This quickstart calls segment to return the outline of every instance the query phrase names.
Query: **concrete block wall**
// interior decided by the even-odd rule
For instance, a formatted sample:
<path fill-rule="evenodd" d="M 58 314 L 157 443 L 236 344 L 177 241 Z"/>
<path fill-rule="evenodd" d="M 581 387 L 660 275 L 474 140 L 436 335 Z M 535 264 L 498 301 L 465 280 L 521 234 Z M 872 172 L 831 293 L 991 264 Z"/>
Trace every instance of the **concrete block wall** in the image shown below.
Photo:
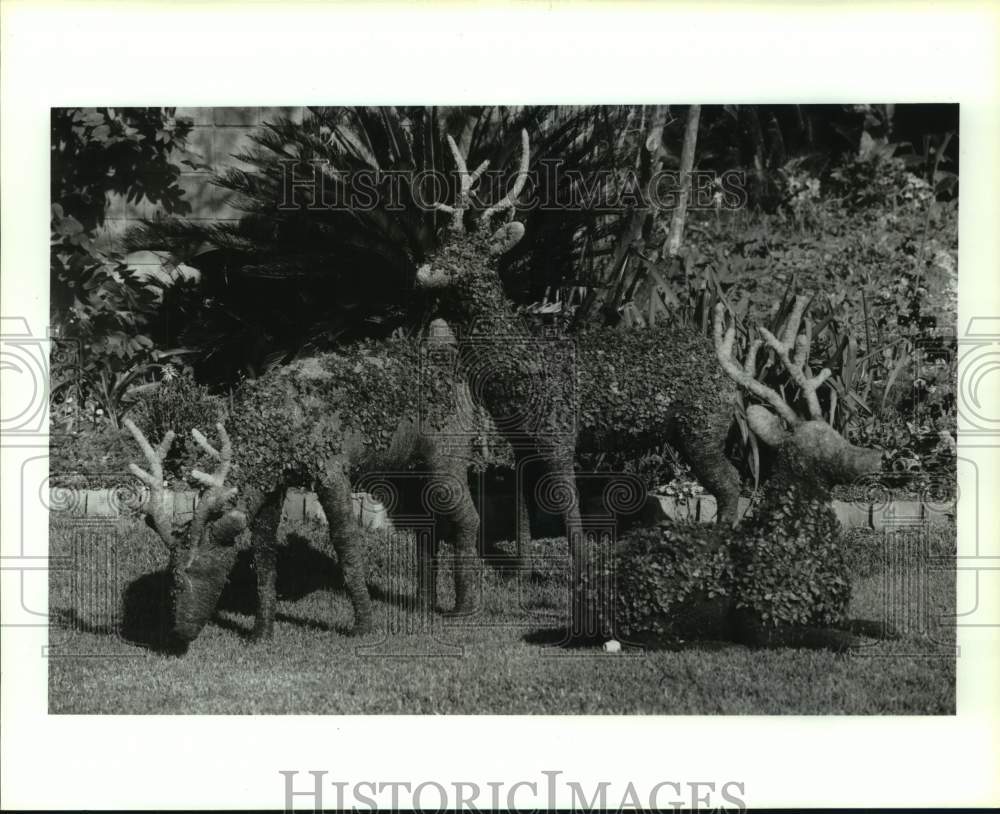
<path fill-rule="evenodd" d="M 884 504 L 875 504 L 864 502 L 833 501 L 831 505 L 843 528 L 864 528 L 881 530 L 910 525 L 922 525 L 939 526 L 955 522 L 955 510 L 953 505 L 942 506 L 916 500 L 899 500 Z M 702 522 L 714 522 L 717 514 L 715 498 L 709 495 L 682 500 L 650 494 L 641 515 L 644 523 L 653 524 L 667 520 L 694 520 Z M 750 500 L 741 496 L 739 508 L 741 515 L 749 508 Z"/>
<path fill-rule="evenodd" d="M 833 501 L 832 507 L 843 527 L 880 530 L 919 525 L 939 526 L 955 522 L 955 505 L 941 506 L 920 501 L 900 500 L 883 505 L 864 502 L 857 503 Z M 708 523 L 715 522 L 717 513 L 714 496 L 701 496 L 683 500 L 650 494 L 638 515 L 642 524 L 651 525 L 670 520 L 692 520 Z M 83 490 L 70 490 L 71 496 L 64 494 L 57 500 L 50 500 L 50 506 L 64 506 L 66 514 L 83 517 L 108 518 L 135 512 L 135 505 L 126 505 L 109 490 Z M 514 524 L 512 510 L 515 497 L 511 494 L 494 494 L 478 501 L 484 524 L 495 532 L 507 532 L 496 539 L 508 539 L 513 537 Z M 314 493 L 305 490 L 289 489 L 283 509 L 283 516 L 288 520 L 297 521 L 310 520 L 325 524 L 325 516 Z M 354 493 L 353 497 L 355 518 L 366 529 L 390 529 L 392 523 L 383 505 L 365 493 Z M 169 505 L 175 515 L 185 515 L 193 511 L 196 500 L 195 492 L 169 493 Z M 748 498 L 740 498 L 740 511 L 745 512 L 749 506 Z M 141 495 L 133 495 L 130 504 L 138 505 Z"/>
<path fill-rule="evenodd" d="M 136 516 L 137 505 L 149 495 L 144 488 L 141 494 L 128 493 L 122 501 L 122 495 L 107 489 L 62 489 L 59 500 L 49 500 L 53 510 L 75 517 L 102 519 Z M 303 490 L 288 489 L 282 511 L 284 519 L 294 521 L 315 521 L 325 525 L 326 521 L 325 515 L 314 493 Z M 385 508 L 366 493 L 354 493 L 352 497 L 355 520 L 364 528 L 375 530 L 382 529 L 391 529 L 392 525 Z M 192 491 L 175 492 L 170 490 L 166 496 L 166 506 L 173 516 L 182 518 L 193 513 L 197 502 L 197 494 Z"/>
<path fill-rule="evenodd" d="M 193 209 L 187 217 L 195 221 L 239 220 L 240 212 L 230 205 L 228 192 L 209 183 L 213 173 L 230 167 L 252 169 L 249 165 L 237 160 L 234 155 L 251 146 L 250 134 L 262 124 L 282 117 L 301 122 L 305 115 L 305 107 L 177 107 L 176 117 L 190 119 L 194 125 L 186 143 L 197 163 L 209 165 L 211 169 L 193 169 L 183 165 L 179 183 Z M 164 214 L 160 207 L 148 201 L 130 202 L 121 196 L 113 195 L 109 200 L 105 225 L 100 236 L 101 248 L 118 249 L 117 242 L 127 229 L 141 220 Z M 160 265 L 153 257 L 138 258 L 136 265 Z M 175 152 L 174 160 L 179 162 L 180 155 Z"/>

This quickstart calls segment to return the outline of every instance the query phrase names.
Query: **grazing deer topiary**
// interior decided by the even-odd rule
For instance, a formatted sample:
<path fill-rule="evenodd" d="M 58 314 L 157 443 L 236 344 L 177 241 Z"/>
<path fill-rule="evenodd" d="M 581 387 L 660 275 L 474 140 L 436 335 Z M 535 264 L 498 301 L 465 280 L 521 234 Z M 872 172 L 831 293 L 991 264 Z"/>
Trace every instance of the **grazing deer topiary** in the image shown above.
<path fill-rule="evenodd" d="M 132 471 L 150 490 L 144 509 L 148 522 L 169 548 L 170 599 L 168 639 L 173 649 L 184 650 L 211 618 L 235 562 L 237 537 L 246 529 L 251 536 L 259 602 L 253 638 L 271 636 L 275 612 L 275 548 L 282 505 L 288 486 L 313 488 L 323 509 L 354 612 L 353 634 L 371 630 L 372 615 L 364 557 L 352 507 L 352 482 L 368 473 L 409 473 L 424 479 L 421 503 L 453 531 L 456 613 L 470 612 L 474 605 L 474 566 L 477 561 L 479 518 L 469 494 L 467 473 L 472 453 L 455 439 L 468 422 L 455 413 L 453 361 L 437 367 L 425 344 L 398 339 L 387 343 L 361 343 L 279 368 L 258 379 L 245 381 L 233 394 L 225 428 L 219 423 L 220 449 L 215 449 L 198 431 L 191 431 L 200 447 L 220 463 L 215 473 L 191 473 L 205 487 L 190 524 L 175 527 L 168 512 L 162 465 L 174 436 L 169 431 L 155 449 L 132 422 L 126 424 L 148 461 L 148 472 L 133 464 Z M 433 601 L 431 551 L 424 547 L 418 560 L 418 592 L 425 607 Z"/>
<path fill-rule="evenodd" d="M 850 597 L 850 578 L 838 521 L 830 506 L 832 486 L 851 483 L 881 470 L 881 451 L 853 446 L 824 420 L 815 389 L 831 374 L 827 368 L 812 376 L 808 369 L 812 326 L 803 316 L 808 297 L 797 297 L 781 339 L 759 327 L 761 338 L 752 341 L 743 365 L 733 358 L 735 324 L 725 327 L 725 306 L 719 303 L 714 314 L 714 339 L 719 365 L 732 380 L 769 406 L 754 404 L 747 409 L 748 423 L 757 437 L 776 452 L 776 472 L 765 484 L 760 504 L 734 529 L 676 522 L 634 534 L 624 540 L 617 551 L 617 626 L 624 639 L 655 641 L 700 638 L 724 638 L 755 646 L 788 646 L 845 649 L 855 643 L 851 631 L 877 635 L 877 626 L 869 622 L 848 622 L 845 617 Z M 801 418 L 779 393 L 755 379 L 757 354 L 765 344 L 800 389 L 809 417 Z"/>
<path fill-rule="evenodd" d="M 665 324 L 655 330 L 627 332 L 595 328 L 553 342 L 536 336 L 516 312 L 504 292 L 494 259 L 518 243 L 525 227 L 514 221 L 489 234 L 492 216 L 512 209 L 526 182 L 529 162 L 529 138 L 523 130 L 521 163 L 512 189 L 501 201 L 485 209 L 469 232 L 464 219 L 470 210 L 473 189 L 487 167 L 486 161 L 472 172 L 454 140 L 447 138 L 460 177 L 456 203 L 437 206 L 452 217 L 440 249 L 417 271 L 418 286 L 437 293 L 445 319 L 462 329 L 460 359 L 474 398 L 487 410 L 520 464 L 535 462 L 534 479 L 548 474 L 562 481 L 560 504 L 577 572 L 583 567 L 582 522 L 577 501 L 564 495 L 574 491 L 574 457 L 577 452 L 647 450 L 668 441 L 681 453 L 701 483 L 717 497 L 720 522 L 733 523 L 737 516 L 740 483 L 737 471 L 723 453 L 726 436 L 732 420 L 735 389 L 725 375 L 714 366 L 709 341 L 685 328 Z M 593 620 L 575 619 L 574 627 L 589 629 Z"/>
<path fill-rule="evenodd" d="M 124 424 L 138 444 L 146 461 L 147 470 L 131 462 L 129 469 L 147 487 L 149 494 L 142 507 L 146 522 L 167 547 L 169 556 L 167 568 L 169 579 L 167 599 L 171 606 L 166 616 L 170 630 L 154 631 L 160 644 L 172 650 L 183 651 L 187 643 L 197 637 L 205 623 L 212 615 L 236 558 L 236 538 L 248 527 L 247 513 L 229 506 L 238 489 L 226 483 L 232 468 L 232 444 L 222 422 L 217 425 L 221 449 L 217 450 L 194 428 L 191 433 L 197 443 L 219 461 L 218 468 L 211 474 L 195 470 L 190 475 L 203 486 L 193 517 L 185 522 L 174 522 L 173 501 L 169 500 L 163 466 L 175 438 L 174 431 L 168 431 L 155 449 L 131 419 L 125 419 Z M 146 587 L 154 585 L 154 581 L 146 580 Z"/>

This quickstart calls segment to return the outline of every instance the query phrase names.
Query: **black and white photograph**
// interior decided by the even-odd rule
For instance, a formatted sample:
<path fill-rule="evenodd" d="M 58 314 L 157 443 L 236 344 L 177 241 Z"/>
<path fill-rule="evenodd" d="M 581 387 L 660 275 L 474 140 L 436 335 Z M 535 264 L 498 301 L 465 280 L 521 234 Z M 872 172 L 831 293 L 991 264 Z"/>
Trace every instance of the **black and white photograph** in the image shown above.
<path fill-rule="evenodd" d="M 997 15 L 971 3 L 933 17 L 852 12 L 820 39 L 806 14 L 741 14 L 757 38 L 725 22 L 702 64 L 694 35 L 713 38 L 704 10 L 673 18 L 655 8 L 611 16 L 538 9 L 378 10 L 205 9 L 36 14 L 19 1 L 7 8 L 3 150 L 3 709 L 21 735 L 3 735 L 4 769 L 18 807 L 154 808 L 399 809 L 743 810 L 750 806 L 988 802 L 996 793 L 995 703 L 987 701 L 997 657 L 996 449 L 998 89 Z M 25 70 L 62 44 L 32 95 Z M 834 759 L 844 788 L 821 790 L 817 774 Z M 46 742 L 59 789 L 38 779 Z M 928 778 L 924 795 L 899 785 L 902 775 Z M 95 50 L 119 49 L 83 64 L 87 35 Z M 38 31 L 39 56 L 17 32 Z"/>
<path fill-rule="evenodd" d="M 951 714 L 954 710 L 955 358 L 960 138 L 958 105 L 842 104 L 234 108 L 53 108 L 51 305 L 56 339 L 50 406 L 50 550 L 74 566 L 50 577 L 50 612 L 60 639 L 49 667 L 51 713 Z"/>

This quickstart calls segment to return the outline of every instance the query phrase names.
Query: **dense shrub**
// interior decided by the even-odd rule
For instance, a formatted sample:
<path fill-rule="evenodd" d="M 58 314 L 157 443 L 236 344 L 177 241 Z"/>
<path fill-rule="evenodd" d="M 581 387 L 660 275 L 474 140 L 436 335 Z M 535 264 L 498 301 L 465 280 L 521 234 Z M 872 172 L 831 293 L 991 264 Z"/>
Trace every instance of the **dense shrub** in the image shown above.
<path fill-rule="evenodd" d="M 197 383 L 188 371 L 168 381 L 164 381 L 152 392 L 143 396 L 135 411 L 134 421 L 152 443 L 158 443 L 168 431 L 173 430 L 176 436 L 165 465 L 165 473 L 172 479 L 185 479 L 195 465 L 200 451 L 191 436 L 191 430 L 196 428 L 210 437 L 215 437 L 214 424 L 225 418 L 224 400 L 211 394 L 206 387 Z M 136 460 L 137 451 L 130 439 L 132 454 L 131 460 Z"/>
<path fill-rule="evenodd" d="M 115 429 L 130 407 L 128 395 L 136 388 L 155 380 L 169 358 L 178 356 L 180 348 L 167 351 L 156 348 L 165 342 L 162 314 L 164 283 L 129 265 L 116 245 L 113 251 L 101 233 L 114 194 L 130 202 L 147 202 L 169 213 L 184 215 L 192 209 L 180 184 L 181 164 L 197 166 L 184 147 L 192 126 L 190 120 L 176 118 L 172 108 L 53 108 L 51 114 L 51 161 L 50 282 L 53 331 L 58 347 L 79 352 L 52 355 L 52 397 L 57 403 L 71 394 L 78 403 L 93 402 Z"/>
<path fill-rule="evenodd" d="M 667 642 L 696 638 L 723 638 L 733 591 L 733 578 L 726 537 L 730 530 L 691 522 L 638 530 L 625 538 L 616 548 L 614 559 L 615 632 L 627 641 L 642 642 L 656 641 Z"/>
<path fill-rule="evenodd" d="M 803 532 L 795 536 L 775 534 L 764 540 L 752 534 L 734 533 L 732 529 L 689 522 L 633 531 L 616 547 L 613 560 L 615 631 L 623 640 L 644 644 L 674 644 L 693 639 L 742 639 L 751 625 L 749 640 L 759 644 L 767 640 L 766 631 L 785 626 L 809 625 L 818 626 L 835 625 L 842 620 L 850 597 L 850 581 L 844 546 L 839 536 L 819 527 L 814 534 L 806 527 L 810 522 L 825 525 L 826 514 L 816 518 L 802 517 L 797 521 Z"/>
<path fill-rule="evenodd" d="M 224 417 L 224 401 L 196 382 L 189 371 L 162 382 L 137 398 L 132 414 L 136 424 L 154 445 L 171 429 L 176 435 L 165 465 L 165 473 L 170 480 L 184 480 L 197 462 L 199 451 L 190 434 L 195 427 L 214 438 L 214 424 Z M 95 415 L 70 432 L 53 436 L 50 452 L 50 467 L 54 485 L 100 488 L 111 487 L 132 479 L 127 465 L 132 462 L 141 462 L 141 453 L 128 430 L 115 427 L 101 415 Z"/>

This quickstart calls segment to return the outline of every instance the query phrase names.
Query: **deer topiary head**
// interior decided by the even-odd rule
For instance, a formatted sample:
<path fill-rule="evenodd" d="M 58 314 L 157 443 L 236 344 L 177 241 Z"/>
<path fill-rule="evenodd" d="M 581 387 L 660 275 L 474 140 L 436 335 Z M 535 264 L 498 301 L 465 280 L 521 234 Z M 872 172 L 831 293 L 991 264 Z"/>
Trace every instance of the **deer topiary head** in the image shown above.
<path fill-rule="evenodd" d="M 191 434 L 200 447 L 220 463 L 213 473 L 192 470 L 191 476 L 203 486 L 193 516 L 186 522 L 176 523 L 167 502 L 167 489 L 164 482 L 163 463 L 176 436 L 169 430 L 155 449 L 131 420 L 126 420 L 125 425 L 143 452 L 149 470 L 132 463 L 129 470 L 148 487 L 149 495 L 142 507 L 147 525 L 157 533 L 169 552 L 167 571 L 169 607 L 166 614 L 167 630 L 160 631 L 166 645 L 182 650 L 198 636 L 213 614 L 236 558 L 235 538 L 247 527 L 247 518 L 243 512 L 230 508 L 237 491 L 225 485 L 231 469 L 232 447 L 224 426 L 217 424 L 221 447 L 217 451 L 196 428 Z"/>
<path fill-rule="evenodd" d="M 507 195 L 481 212 L 475 220 L 470 231 L 466 227 L 466 215 L 471 211 L 473 194 L 477 184 L 490 163 L 486 161 L 470 172 L 465 159 L 451 135 L 447 139 L 458 171 L 459 189 L 454 204 L 437 203 L 437 209 L 452 216 L 440 249 L 418 270 L 416 279 L 418 287 L 438 294 L 450 319 L 474 318 L 477 312 L 501 305 L 492 301 L 500 290 L 492 260 L 513 248 L 524 236 L 524 226 L 517 222 L 507 223 L 491 233 L 489 228 L 495 215 L 513 208 L 527 181 L 530 153 L 528 131 L 521 130 L 522 149 L 521 162 L 513 185 Z M 505 312 L 509 308 L 503 303 Z"/>
<path fill-rule="evenodd" d="M 717 357 L 724 370 L 735 382 L 771 406 L 753 405 L 747 408 L 747 421 L 755 435 L 765 444 L 777 450 L 781 461 L 780 469 L 790 476 L 828 488 L 837 484 L 847 484 L 881 469 L 881 450 L 853 446 L 824 420 L 816 390 L 832 373 L 825 368 L 815 375 L 810 375 L 807 368 L 812 338 L 812 321 L 803 317 L 809 298 L 800 295 L 795 301 L 788 321 L 780 339 L 764 327 L 758 328 L 761 337 L 751 341 L 745 361 L 741 366 L 732 356 L 736 324 L 724 328 L 726 306 L 721 302 L 715 307 L 714 338 Z M 755 378 L 757 355 L 765 343 L 771 349 L 799 388 L 808 410 L 808 418 L 800 417 L 778 392 Z"/>

